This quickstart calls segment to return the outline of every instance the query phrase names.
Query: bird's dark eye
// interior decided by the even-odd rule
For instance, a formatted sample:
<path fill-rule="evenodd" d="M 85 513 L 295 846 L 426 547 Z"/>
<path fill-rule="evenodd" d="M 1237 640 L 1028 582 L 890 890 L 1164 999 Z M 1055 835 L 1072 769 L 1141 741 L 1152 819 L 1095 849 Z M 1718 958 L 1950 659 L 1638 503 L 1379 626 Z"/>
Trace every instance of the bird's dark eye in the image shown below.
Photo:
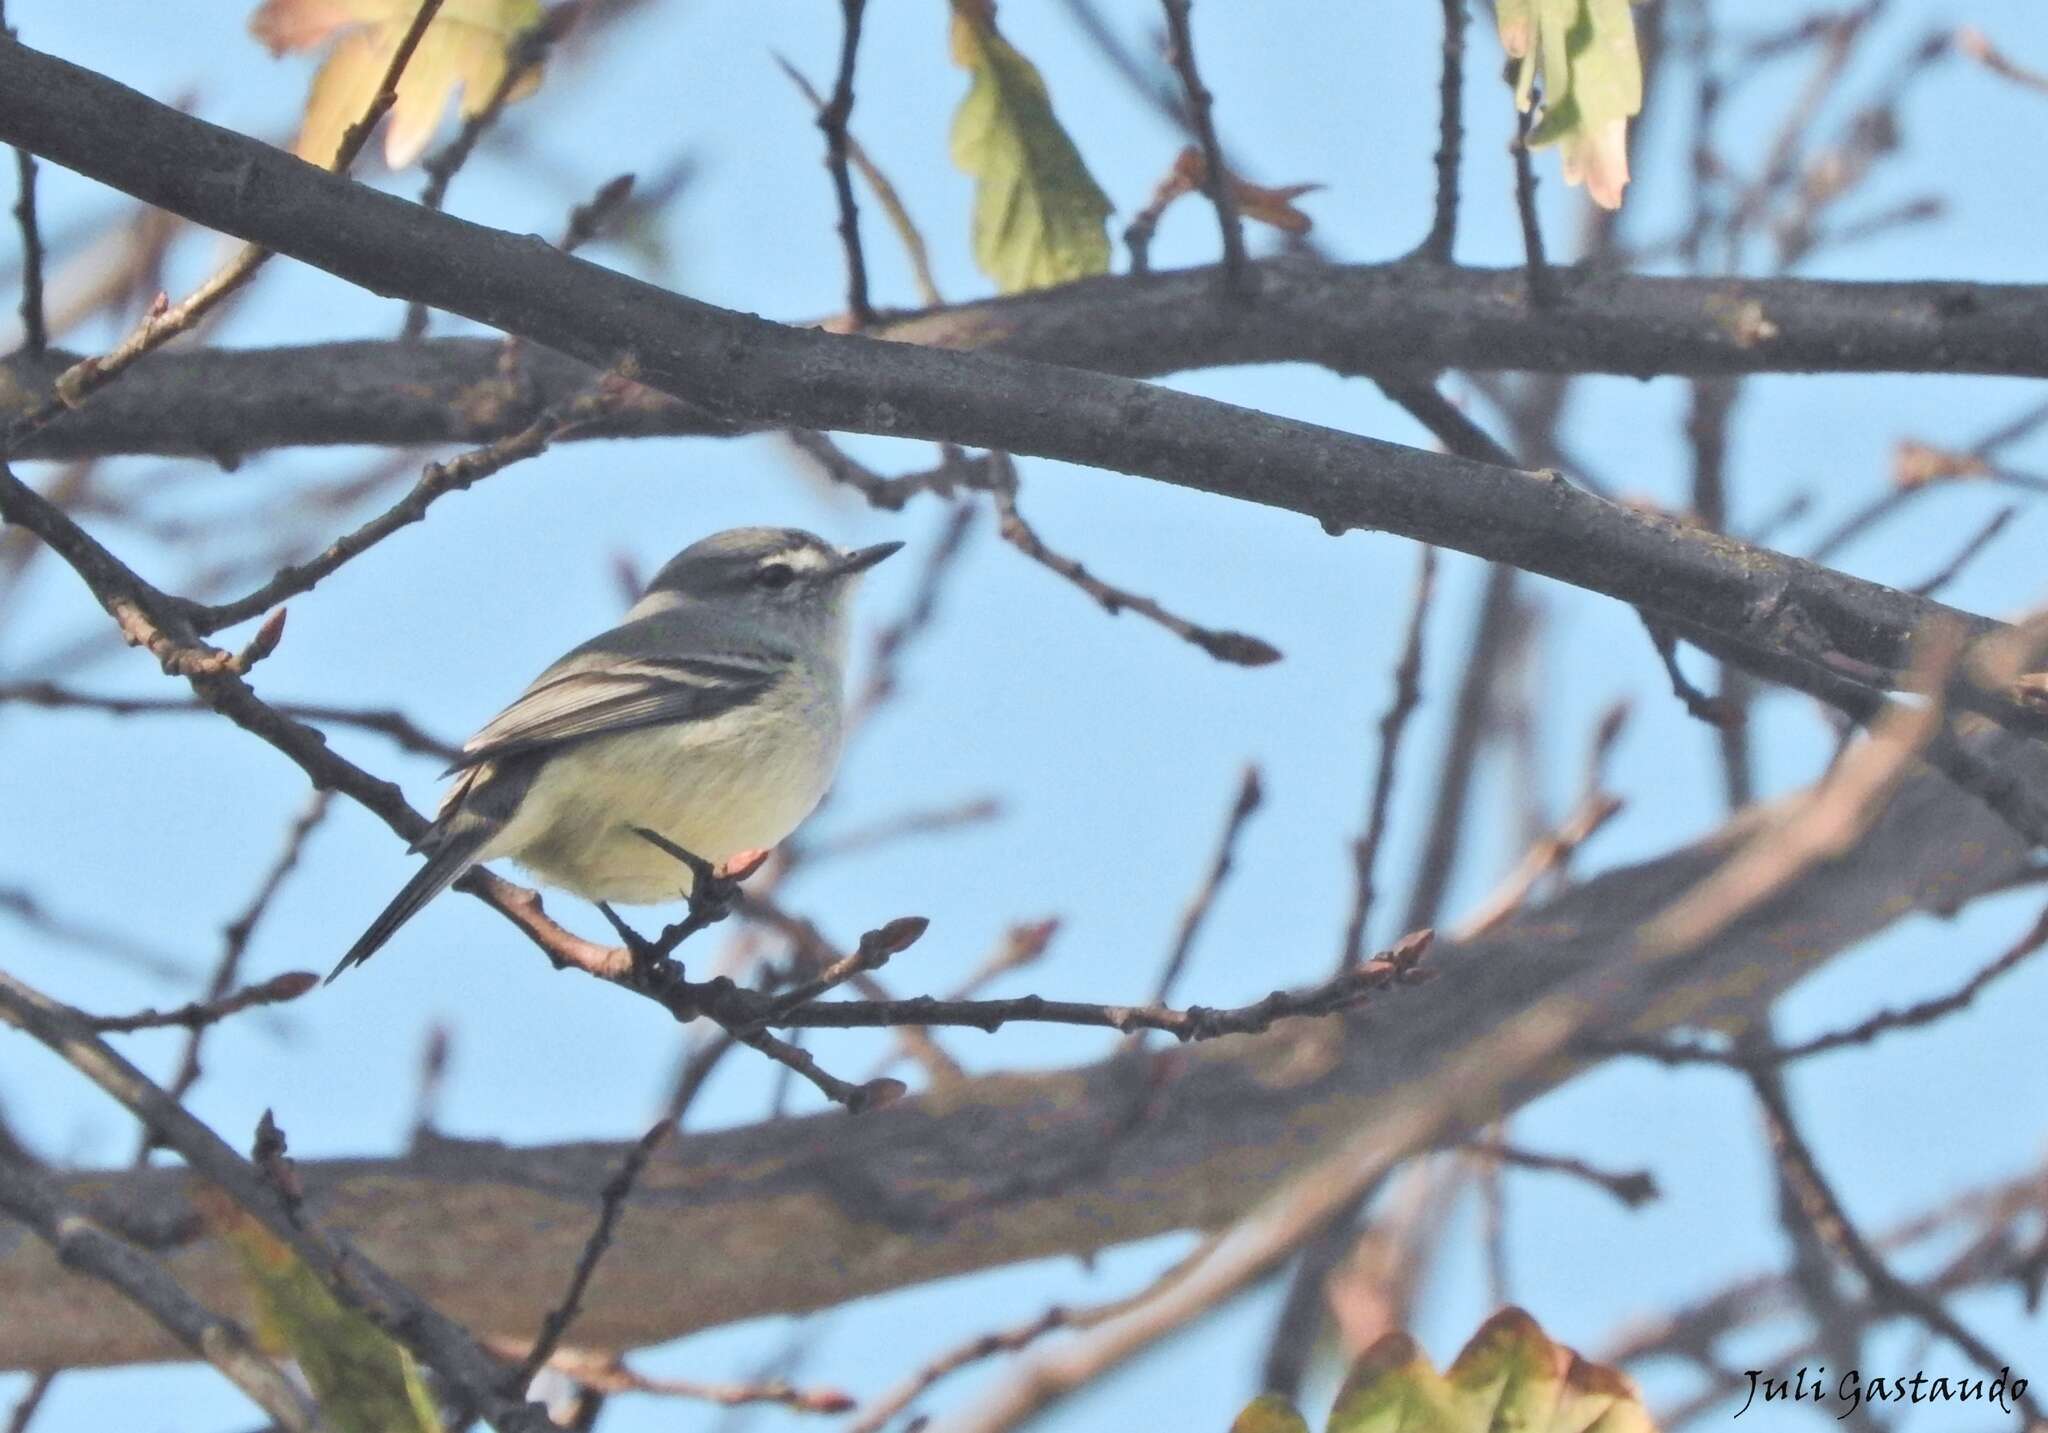
<path fill-rule="evenodd" d="M 761 567 L 757 575 L 757 580 L 761 586 L 770 590 L 780 590 L 787 587 L 795 578 L 795 573 L 792 567 L 784 563 L 772 562 Z"/>

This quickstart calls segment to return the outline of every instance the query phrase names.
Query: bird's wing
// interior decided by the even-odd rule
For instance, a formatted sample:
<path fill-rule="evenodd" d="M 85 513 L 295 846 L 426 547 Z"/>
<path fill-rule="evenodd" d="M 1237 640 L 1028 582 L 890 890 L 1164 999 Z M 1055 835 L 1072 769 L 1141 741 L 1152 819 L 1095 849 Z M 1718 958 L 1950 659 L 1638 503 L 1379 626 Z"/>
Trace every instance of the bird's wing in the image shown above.
<path fill-rule="evenodd" d="M 577 739 L 657 724 L 707 720 L 759 698 L 787 669 L 784 661 L 770 654 L 723 651 L 686 655 L 625 655 L 616 632 L 576 650 L 555 665 L 466 743 L 452 770 Z"/>

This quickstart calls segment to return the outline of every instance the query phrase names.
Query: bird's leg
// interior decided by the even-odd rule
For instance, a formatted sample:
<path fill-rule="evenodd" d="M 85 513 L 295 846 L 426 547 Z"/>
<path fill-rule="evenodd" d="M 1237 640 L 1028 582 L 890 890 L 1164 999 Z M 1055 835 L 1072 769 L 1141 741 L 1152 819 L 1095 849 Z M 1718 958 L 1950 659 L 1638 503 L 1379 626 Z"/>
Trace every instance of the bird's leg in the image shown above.
<path fill-rule="evenodd" d="M 598 901 L 597 906 L 607 919 L 630 955 L 636 975 L 646 984 L 669 957 L 658 942 L 650 941 L 635 930 L 606 902 Z"/>
<path fill-rule="evenodd" d="M 664 957 L 698 931 L 727 918 L 739 893 L 739 881 L 759 867 L 766 853 L 744 853 L 729 864 L 731 869 L 716 866 L 649 828 L 634 827 L 635 833 L 689 868 L 692 879 L 686 896 L 689 911 L 683 920 L 665 928 L 653 947 Z"/>

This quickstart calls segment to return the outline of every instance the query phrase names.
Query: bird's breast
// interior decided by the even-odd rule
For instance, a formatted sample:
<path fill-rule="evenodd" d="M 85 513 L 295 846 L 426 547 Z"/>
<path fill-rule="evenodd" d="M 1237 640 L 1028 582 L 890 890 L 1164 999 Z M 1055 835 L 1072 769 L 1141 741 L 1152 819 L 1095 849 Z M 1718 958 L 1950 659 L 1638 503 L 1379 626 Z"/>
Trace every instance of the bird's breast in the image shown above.
<path fill-rule="evenodd" d="M 836 689 L 784 691 L 783 700 L 730 711 L 707 721 L 669 724 L 590 738 L 549 757 L 491 854 L 510 856 L 546 880 L 588 898 L 627 903 L 672 901 L 690 885 L 688 869 L 633 832 L 643 826 L 715 864 L 741 851 L 775 846 L 813 811 L 830 784 L 839 753 L 840 725 Z"/>

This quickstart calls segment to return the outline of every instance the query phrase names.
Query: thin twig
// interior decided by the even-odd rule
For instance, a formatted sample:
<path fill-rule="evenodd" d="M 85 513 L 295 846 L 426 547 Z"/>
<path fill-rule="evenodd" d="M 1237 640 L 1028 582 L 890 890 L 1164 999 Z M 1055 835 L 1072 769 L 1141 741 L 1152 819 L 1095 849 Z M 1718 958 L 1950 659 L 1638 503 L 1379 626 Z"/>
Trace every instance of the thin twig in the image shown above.
<path fill-rule="evenodd" d="M 1401 743 L 1421 699 L 1420 679 L 1425 621 L 1433 597 L 1436 568 L 1436 548 L 1423 545 L 1401 649 L 1393 674 L 1394 693 L 1379 725 L 1380 743 L 1365 830 L 1353 843 L 1354 890 L 1341 951 L 1341 966 L 1354 968 L 1363 957 L 1365 937 L 1376 892 L 1374 873 L 1385 833 Z"/>
<path fill-rule="evenodd" d="M 506 1433 L 547 1433 L 551 1426 L 539 1408 L 495 1393 L 504 1371 L 466 1332 L 357 1251 L 340 1245 L 313 1225 L 247 1161 L 88 1027 L 81 1015 L 0 970 L 0 1022 L 24 1031 L 102 1088 L 187 1160 L 194 1170 L 286 1244 L 342 1305 L 359 1310 L 443 1377 L 451 1388 Z"/>
<path fill-rule="evenodd" d="M 803 862 L 807 863 L 831 860 L 908 839 L 947 832 L 1000 819 L 1004 812 L 1000 801 L 992 797 L 979 797 L 947 806 L 913 809 L 837 835 L 799 844 Z"/>
<path fill-rule="evenodd" d="M 430 209 L 441 210 L 454 177 L 469 160 L 485 132 L 493 126 L 520 87 L 539 71 L 553 45 L 575 25 L 591 0 L 571 0 L 544 15 L 535 25 L 523 32 L 511 46 L 499 78 L 479 109 L 465 118 L 454 140 L 421 164 L 428 181 L 418 202 Z M 416 339 L 424 333 L 428 319 L 428 306 L 415 302 L 408 305 L 401 332 L 403 339 Z"/>
<path fill-rule="evenodd" d="M 1563 1174 L 1580 1180 L 1608 1194 L 1630 1209 L 1638 1208 L 1661 1196 L 1654 1176 L 1647 1170 L 1616 1172 L 1601 1169 L 1579 1158 L 1535 1152 L 1494 1140 L 1475 1139 L 1464 1144 L 1464 1149 L 1489 1161 L 1530 1171 Z"/>
<path fill-rule="evenodd" d="M 938 1382 L 962 1368 L 1001 1354 L 1019 1352 L 1052 1332 L 1075 1326 L 1075 1315 L 1063 1305 L 1052 1305 L 1039 1315 L 1019 1325 L 979 1335 L 935 1357 L 894 1388 L 868 1403 L 842 1433 L 878 1433 L 897 1415 Z"/>
<path fill-rule="evenodd" d="M 2008 506 L 1998 510 L 1958 551 L 1955 556 L 1933 575 L 1923 581 L 1904 589 L 1922 597 L 1931 597 L 1952 583 L 1967 567 L 2004 529 L 2018 514 L 2018 507 Z"/>
<path fill-rule="evenodd" d="M 0 704 L 15 703 L 47 708 L 92 710 L 115 716 L 199 714 L 213 711 L 204 703 L 192 698 L 140 698 L 78 692 L 51 682 L 0 683 Z M 356 709 L 306 703 L 277 703 L 274 711 L 310 722 L 356 728 L 387 737 L 406 752 L 453 761 L 460 748 L 427 733 L 396 709 Z"/>
<path fill-rule="evenodd" d="M 654 1153 L 675 1125 L 665 1114 L 642 1135 L 601 1190 L 597 1221 L 581 1252 L 560 1302 L 546 1314 L 540 1333 L 504 1389 L 509 1396 L 519 1397 L 554 1356 L 560 1340 L 579 1312 L 592 1277 L 610 1244 L 625 1200 Z"/>
<path fill-rule="evenodd" d="M 1111 585 L 1093 576 L 1082 564 L 1051 549 L 1020 515 L 1016 502 L 1017 479 L 1014 464 L 1006 454 L 991 454 L 995 479 L 992 486 L 1003 538 L 1032 559 L 1073 583 L 1114 616 L 1127 609 L 1141 615 L 1221 661 L 1248 666 L 1264 665 L 1280 660 L 1279 650 L 1261 639 L 1240 632 L 1204 627 L 1177 616 L 1151 599 Z"/>
<path fill-rule="evenodd" d="M 1884 1009 L 1849 1027 L 1788 1044 L 1747 1048 L 1740 1052 L 1692 1041 L 1671 1040 L 1598 1040 L 1587 1048 L 1607 1053 L 1632 1055 L 1668 1065 L 1707 1064 L 1744 1069 L 1765 1059 L 1781 1064 L 1840 1049 L 1867 1045 L 1892 1032 L 1924 1026 L 1969 1007 L 1981 992 L 2048 944 L 2048 909 L 2044 909 L 2033 927 L 2004 952 L 1951 992 L 1901 1007 Z"/>
<path fill-rule="evenodd" d="M 1607 759 L 1629 715 L 1626 702 L 1616 702 L 1602 715 L 1589 746 L 1586 778 L 1574 807 L 1557 826 L 1538 837 L 1505 879 L 1455 931 L 1454 938 L 1461 942 L 1471 941 L 1497 928 L 1523 907 L 1539 882 L 1562 871 L 1576 852 L 1622 809 L 1624 803 L 1605 789 L 1604 774 Z"/>
<path fill-rule="evenodd" d="M 826 477 L 854 489 L 873 506 L 890 511 L 900 511 L 912 497 L 929 491 L 949 498 L 962 485 L 985 485 L 986 459 L 944 459 L 939 465 L 923 472 L 899 476 L 884 476 L 854 459 L 824 433 L 808 429 L 794 428 L 783 431 L 784 438 L 802 454 L 812 460 Z"/>
<path fill-rule="evenodd" d="M 188 331 L 249 280 L 271 256 L 270 250 L 251 243 L 180 303 L 172 307 L 161 296 L 141 325 L 108 354 L 83 359 L 58 377 L 52 397 L 16 416 L 0 443 L 0 453 L 15 451 L 23 440 L 125 373 L 136 361 Z M 397 84 L 444 0 L 423 0 L 393 53 L 375 93 L 364 113 L 344 131 L 328 169 L 345 175 L 380 120 L 396 101 Z"/>
<path fill-rule="evenodd" d="M 1896 1276 L 1857 1228 L 1819 1168 L 1813 1154 L 1794 1123 L 1777 1067 L 1760 1063 L 1749 1070 L 1752 1087 L 1764 1111 L 1773 1147 L 1793 1192 L 1816 1237 L 1863 1279 L 1875 1301 L 1915 1320 L 1959 1349 L 1989 1375 L 2002 1376 L 2010 1367 L 2010 1359 L 2004 1359 L 1953 1316 L 1938 1298 Z M 2034 1426 L 2048 1425 L 2048 1412 L 2032 1397 L 2021 1392 L 2014 1399 Z"/>
<path fill-rule="evenodd" d="M 1702 690 L 1686 675 L 1679 664 L 1676 635 L 1646 611 L 1638 609 L 1637 613 L 1663 666 L 1673 694 L 1680 702 L 1689 716 L 1711 727 L 1720 728 L 1731 722 L 1746 720 L 1745 712 Z"/>
<path fill-rule="evenodd" d="M 1251 296 L 1253 275 L 1247 264 L 1242 222 L 1213 118 L 1213 96 L 1201 80 L 1196 63 L 1190 25 L 1191 0 L 1162 0 L 1168 28 L 1170 61 L 1179 76 L 1188 99 L 1193 128 L 1205 160 L 1204 189 L 1214 207 L 1221 232 L 1225 293 L 1241 299 Z"/>
<path fill-rule="evenodd" d="M 776 1405 L 792 1412 L 829 1415 L 852 1412 L 857 1403 L 848 1393 L 832 1388 L 801 1388 L 780 1377 L 745 1383 L 712 1383 L 689 1379 L 651 1376 L 629 1368 L 619 1357 L 583 1350 L 559 1350 L 546 1365 L 586 1388 L 606 1394 L 632 1393 L 694 1400 L 730 1407 Z"/>
<path fill-rule="evenodd" d="M 56 1372 L 45 1371 L 35 1375 L 11 1410 L 6 1427 L 6 1433 L 26 1433 L 58 1376 Z"/>
<path fill-rule="evenodd" d="M 1161 970 L 1152 998 L 1155 1005 L 1164 1006 L 1183 970 L 1197 938 L 1233 866 L 1235 850 L 1246 823 L 1262 803 L 1263 793 L 1257 765 L 1246 765 L 1205 878 L 1185 905 L 1178 923 L 1175 939 Z"/>
<path fill-rule="evenodd" d="M 144 944 L 116 930 L 57 915 L 47 909 L 29 890 L 0 886 L 0 910 L 43 936 L 127 965 L 154 978 L 167 981 L 182 980 L 190 975 L 190 969 L 175 956 Z"/>
<path fill-rule="evenodd" d="M 870 650 L 867 679 L 858 696 L 849 705 L 846 730 L 859 731 L 897 691 L 900 664 L 905 650 L 930 628 L 937 614 L 940 595 L 962 552 L 976 517 L 976 505 L 965 500 L 954 503 L 946 516 L 937 541 L 928 550 L 915 590 L 902 615 L 876 632 Z"/>
<path fill-rule="evenodd" d="M 64 1266 L 110 1285 L 196 1356 L 209 1362 L 289 1433 L 314 1433 L 323 1426 L 318 1412 L 238 1326 L 198 1303 L 157 1261 L 97 1225 L 86 1212 L 67 1201 L 57 1187 L 23 1165 L 0 1157 L 0 1207 L 47 1242 Z M 17 1406 L 10 1424 L 25 1427 L 41 1397 L 34 1391 Z"/>
<path fill-rule="evenodd" d="M 1959 50 L 1991 72 L 2028 88 L 2048 94 L 2048 73 L 2029 68 L 2014 61 L 1998 49 L 1983 31 L 1974 26 L 1965 25 L 1955 34 L 1955 43 Z"/>
<path fill-rule="evenodd" d="M 1516 209 L 1524 243 L 1527 291 L 1530 306 L 1539 310 L 1551 307 L 1557 299 L 1556 280 L 1547 260 L 1536 203 L 1536 180 L 1527 138 L 1533 125 L 1531 113 L 1523 112 L 1518 115 L 1516 136 L 1511 145 L 1514 170 Z"/>
<path fill-rule="evenodd" d="M 40 357 L 48 346 L 48 332 L 43 286 L 44 254 L 36 207 L 37 166 L 34 158 L 27 150 L 15 148 L 18 195 L 13 211 L 21 232 L 23 249 L 20 312 L 23 328 L 23 352 L 32 357 Z"/>
<path fill-rule="evenodd" d="M 711 992 L 705 1013 L 740 1026 L 757 1021 L 798 1028 L 871 1028 L 907 1025 L 968 1027 L 991 1032 L 1012 1021 L 1065 1024 L 1113 1029 L 1126 1034 L 1139 1030 L 1165 1031 L 1183 1042 L 1262 1032 L 1280 1020 L 1328 1015 L 1354 1007 L 1375 992 L 1421 976 L 1417 967 L 1432 934 L 1421 930 L 1406 937 L 1385 952 L 1318 985 L 1299 991 L 1276 991 L 1246 1006 L 1228 1008 L 1107 1005 L 1030 996 L 988 1000 L 941 1000 L 925 996 L 890 1002 L 822 1002 L 779 1013 L 764 1011 L 750 1001 L 733 1001 L 730 992 Z"/>
<path fill-rule="evenodd" d="M 841 0 L 842 41 L 833 94 L 818 116 L 817 122 L 827 141 L 827 162 L 838 207 L 838 227 L 847 265 L 848 319 L 855 330 L 866 328 L 873 318 L 849 162 L 848 126 L 855 101 L 854 80 L 857 55 L 866 0 Z"/>
<path fill-rule="evenodd" d="M 516 463 L 540 455 L 559 435 L 605 415 L 617 401 L 621 381 L 607 378 L 568 402 L 549 408 L 523 430 L 444 462 L 428 462 L 411 491 L 388 509 L 339 538 L 317 556 L 303 563 L 286 566 L 255 590 L 238 599 L 211 606 L 194 604 L 189 616 L 200 633 L 210 633 L 260 614 L 288 598 L 303 594 L 351 560 L 402 528 L 422 520 L 433 503 L 445 494 L 466 489 Z"/>
<path fill-rule="evenodd" d="M 849 130 L 845 135 L 847 157 L 869 185 L 903 248 L 922 302 L 927 307 L 940 307 L 944 301 L 935 281 L 926 244 L 896 188 Z M 786 59 L 778 54 L 773 59 L 817 113 L 822 113 L 826 102 L 805 77 Z"/>
<path fill-rule="evenodd" d="M 124 1033 L 169 1027 L 183 1027 L 195 1034 L 236 1014 L 249 1009 L 293 1001 L 319 984 L 317 975 L 302 971 L 284 973 L 213 999 L 194 1002 L 166 1011 L 149 1009 L 127 1015 L 87 1017 L 89 1028 L 102 1033 Z"/>
<path fill-rule="evenodd" d="M 1453 263 L 1458 212 L 1462 139 L 1462 94 L 1466 0 L 1442 0 L 1444 33 L 1439 99 L 1439 144 L 1435 155 L 1436 183 L 1432 224 L 1418 252 L 1443 265 Z"/>

